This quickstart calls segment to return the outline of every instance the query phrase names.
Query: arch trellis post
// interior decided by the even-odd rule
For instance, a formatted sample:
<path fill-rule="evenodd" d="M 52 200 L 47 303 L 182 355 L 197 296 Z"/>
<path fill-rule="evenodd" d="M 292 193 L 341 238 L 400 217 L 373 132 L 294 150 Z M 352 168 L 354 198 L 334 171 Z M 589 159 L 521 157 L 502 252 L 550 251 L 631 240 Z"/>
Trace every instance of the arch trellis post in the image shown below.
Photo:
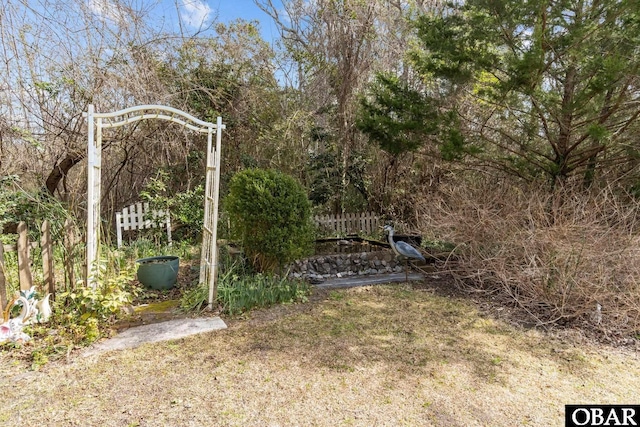
<path fill-rule="evenodd" d="M 209 309 L 213 308 L 213 303 L 216 297 L 217 243 L 217 231 L 222 129 L 226 127 L 222 124 L 222 120 L 219 116 L 216 123 L 202 121 L 183 111 L 170 107 L 158 105 L 145 105 L 132 107 L 109 113 L 96 113 L 93 105 L 89 105 L 87 113 L 82 114 L 88 121 L 88 172 L 87 182 L 88 186 L 86 259 L 87 275 L 87 284 L 93 287 L 97 285 L 95 278 L 91 273 L 91 269 L 99 255 L 101 181 L 102 129 L 114 128 L 149 119 L 158 119 L 173 122 L 193 131 L 207 134 L 207 150 L 204 219 L 199 283 L 206 283 L 209 288 Z M 215 146 L 212 138 L 215 131 Z"/>

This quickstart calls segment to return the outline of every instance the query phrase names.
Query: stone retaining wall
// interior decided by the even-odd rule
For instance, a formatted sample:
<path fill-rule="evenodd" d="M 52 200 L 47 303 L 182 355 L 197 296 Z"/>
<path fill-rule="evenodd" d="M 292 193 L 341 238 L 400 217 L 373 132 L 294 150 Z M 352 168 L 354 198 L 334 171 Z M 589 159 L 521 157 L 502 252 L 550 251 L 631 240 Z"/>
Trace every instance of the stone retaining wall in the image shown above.
<path fill-rule="evenodd" d="M 318 255 L 302 260 L 295 261 L 290 267 L 290 275 L 297 278 L 308 279 L 312 281 L 321 281 L 327 278 L 336 277 L 343 277 L 357 275 L 366 275 L 387 273 L 404 271 L 404 265 L 396 260 L 394 253 L 388 249 L 383 251 L 356 253 L 335 254 L 331 255 Z"/>

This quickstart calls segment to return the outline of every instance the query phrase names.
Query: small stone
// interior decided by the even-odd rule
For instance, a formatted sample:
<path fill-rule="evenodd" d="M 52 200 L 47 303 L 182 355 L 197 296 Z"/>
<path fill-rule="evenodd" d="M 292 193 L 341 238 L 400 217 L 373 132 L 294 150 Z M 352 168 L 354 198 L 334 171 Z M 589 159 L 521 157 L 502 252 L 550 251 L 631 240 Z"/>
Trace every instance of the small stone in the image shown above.
<path fill-rule="evenodd" d="M 322 283 L 324 282 L 324 278 L 321 276 L 314 275 L 309 277 L 309 281 L 313 284 L 317 284 Z"/>
<path fill-rule="evenodd" d="M 122 306 L 121 309 L 122 313 L 127 315 L 131 315 L 135 314 L 135 310 L 133 306 L 129 304 L 128 305 Z"/>

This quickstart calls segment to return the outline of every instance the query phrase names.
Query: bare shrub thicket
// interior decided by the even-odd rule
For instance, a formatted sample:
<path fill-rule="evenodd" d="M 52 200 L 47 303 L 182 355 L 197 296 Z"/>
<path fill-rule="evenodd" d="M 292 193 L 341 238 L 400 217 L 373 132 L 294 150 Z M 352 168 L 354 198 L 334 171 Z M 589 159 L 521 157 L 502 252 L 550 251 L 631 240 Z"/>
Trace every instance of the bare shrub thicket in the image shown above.
<path fill-rule="evenodd" d="M 616 195 L 612 188 L 606 188 L 595 195 L 564 188 L 551 194 L 542 190 L 519 188 L 507 185 L 485 184 L 452 187 L 444 191 L 438 201 L 425 201 L 417 207 L 421 220 L 420 227 L 437 237 L 457 244 L 455 263 L 449 264 L 461 284 L 492 293 L 500 301 L 516 305 L 525 310 L 537 325 L 583 323 L 611 338 L 636 334 L 640 329 L 640 239 L 638 225 L 639 205 L 634 200 Z"/>

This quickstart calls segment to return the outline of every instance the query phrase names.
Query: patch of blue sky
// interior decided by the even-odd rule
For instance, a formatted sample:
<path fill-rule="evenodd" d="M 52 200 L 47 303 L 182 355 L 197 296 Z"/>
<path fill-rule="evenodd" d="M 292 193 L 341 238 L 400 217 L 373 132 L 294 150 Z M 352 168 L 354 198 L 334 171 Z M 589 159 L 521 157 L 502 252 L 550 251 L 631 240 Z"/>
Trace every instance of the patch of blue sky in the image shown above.
<path fill-rule="evenodd" d="M 260 9 L 254 0 L 158 0 L 154 9 L 151 13 L 164 28 L 165 30 L 180 31 L 191 33 L 205 29 L 216 23 L 222 23 L 227 24 L 239 19 L 257 22 L 264 40 L 271 42 L 278 37 L 278 30 L 270 16 Z"/>

